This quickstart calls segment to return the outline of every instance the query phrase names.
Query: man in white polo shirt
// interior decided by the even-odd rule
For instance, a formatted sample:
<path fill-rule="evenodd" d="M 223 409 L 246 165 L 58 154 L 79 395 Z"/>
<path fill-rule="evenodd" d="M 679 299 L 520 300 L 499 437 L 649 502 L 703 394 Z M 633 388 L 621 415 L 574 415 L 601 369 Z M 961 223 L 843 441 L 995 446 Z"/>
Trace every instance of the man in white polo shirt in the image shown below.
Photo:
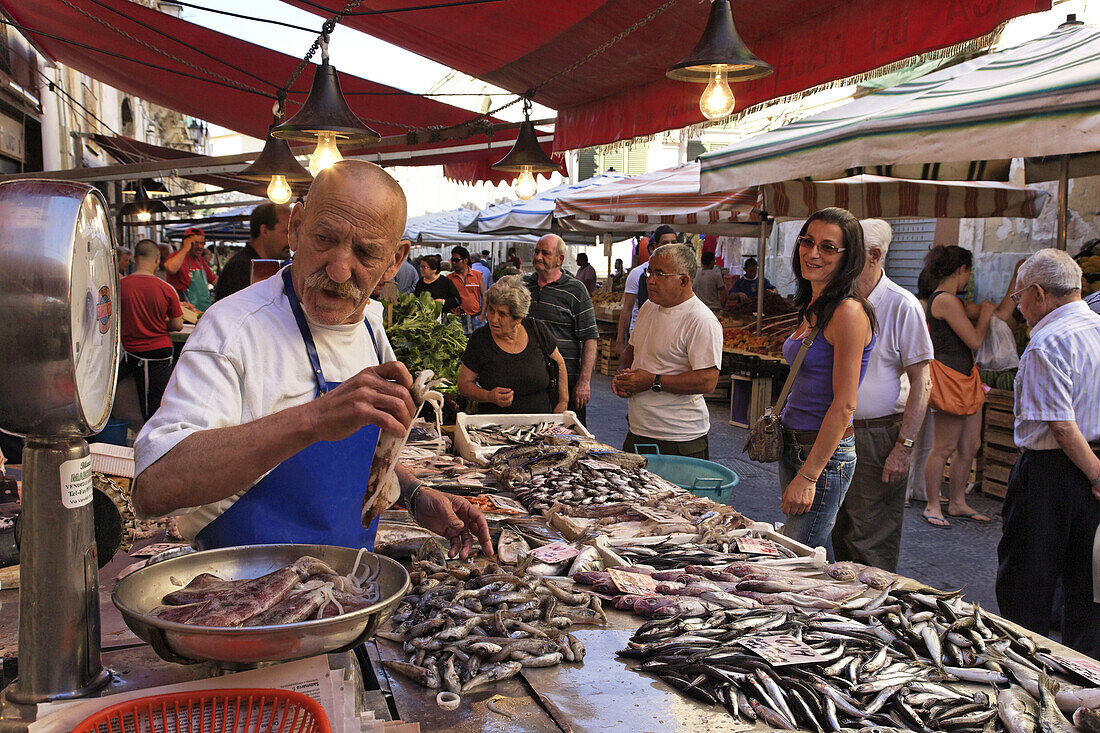
<path fill-rule="evenodd" d="M 857 284 L 860 292 L 874 306 L 878 338 L 870 355 L 866 375 L 859 386 L 854 423 L 857 461 L 851 485 L 840 508 L 832 535 L 835 559 L 854 561 L 896 572 L 901 539 L 906 485 L 914 438 L 919 434 L 926 412 L 930 390 L 929 363 L 935 353 L 920 304 L 915 296 L 889 279 L 882 270 L 892 235 L 890 224 L 878 218 L 862 221 L 866 250 L 866 263 Z"/>
<path fill-rule="evenodd" d="M 612 387 L 615 394 L 628 399 L 629 429 L 623 450 L 632 451 L 637 444 L 656 444 L 661 453 L 709 459 L 709 411 L 703 397 L 715 389 L 722 360 L 722 328 L 714 314 L 693 293 L 692 284 L 697 268 L 694 249 L 684 244 L 668 244 L 655 249 L 648 267 L 648 299 L 641 307 L 628 347 L 621 360 L 622 371 L 614 377 Z"/>
<path fill-rule="evenodd" d="M 1060 580 L 1064 595 L 1061 642 L 1092 658 L 1100 655 L 1100 604 L 1094 601 L 1093 572 L 1093 544 L 1100 517 L 1100 317 L 1081 298 L 1081 269 L 1064 250 L 1041 249 L 1020 265 L 1013 298 L 1031 329 L 1031 340 L 1023 353 L 1014 386 L 1014 441 L 1023 451 L 1010 473 L 1003 513 L 1003 535 L 998 547 L 997 599 L 1001 615 L 1041 635 L 1048 635 L 1055 589 Z"/>

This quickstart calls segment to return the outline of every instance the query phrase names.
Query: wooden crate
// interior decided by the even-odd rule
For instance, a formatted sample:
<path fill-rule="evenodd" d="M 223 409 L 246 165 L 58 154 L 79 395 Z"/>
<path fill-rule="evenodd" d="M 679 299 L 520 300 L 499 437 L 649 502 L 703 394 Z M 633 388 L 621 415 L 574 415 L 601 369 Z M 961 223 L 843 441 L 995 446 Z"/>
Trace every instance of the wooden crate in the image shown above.
<path fill-rule="evenodd" d="M 772 405 L 773 382 L 771 377 L 756 377 L 752 378 L 739 375 L 731 375 L 730 395 L 731 407 L 730 424 L 737 427 L 747 428 L 754 424 L 762 416 L 765 409 Z"/>
<path fill-rule="evenodd" d="M 1014 443 L 1013 436 L 1014 417 L 1013 410 L 1013 392 L 1009 390 L 992 389 L 987 393 L 983 417 L 982 462 L 982 493 L 1000 498 L 1005 496 L 1009 475 L 1013 465 L 1020 454 Z"/>

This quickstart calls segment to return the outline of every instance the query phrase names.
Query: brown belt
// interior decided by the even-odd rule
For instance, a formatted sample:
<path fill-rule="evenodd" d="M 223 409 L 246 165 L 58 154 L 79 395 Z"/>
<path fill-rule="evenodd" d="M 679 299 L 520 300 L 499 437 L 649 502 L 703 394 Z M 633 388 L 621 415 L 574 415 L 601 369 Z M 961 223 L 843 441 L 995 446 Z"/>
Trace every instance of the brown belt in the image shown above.
<path fill-rule="evenodd" d="M 884 427 L 891 427 L 901 422 L 903 417 L 903 413 L 897 413 L 892 415 L 868 419 L 857 419 L 853 420 L 853 426 L 858 429 L 862 429 Z"/>
<path fill-rule="evenodd" d="M 819 431 L 817 430 L 795 430 L 784 428 L 784 434 L 795 442 L 801 445 L 811 445 L 816 441 Z M 842 440 L 853 435 L 854 431 L 853 427 L 849 425 L 841 437 Z"/>

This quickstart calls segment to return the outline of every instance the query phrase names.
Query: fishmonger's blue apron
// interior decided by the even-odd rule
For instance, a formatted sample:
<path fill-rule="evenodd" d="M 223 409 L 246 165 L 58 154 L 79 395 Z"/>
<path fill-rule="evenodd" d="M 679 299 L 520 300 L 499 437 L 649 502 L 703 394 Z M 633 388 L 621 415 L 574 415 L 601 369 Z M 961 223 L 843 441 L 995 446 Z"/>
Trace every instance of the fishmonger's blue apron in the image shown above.
<path fill-rule="evenodd" d="M 199 532 L 194 543 L 202 550 L 229 546 L 276 543 L 326 544 L 373 550 L 378 520 L 374 520 L 368 530 L 361 525 L 361 507 L 379 434 L 378 426 L 367 426 L 341 441 L 318 441 L 278 465 L 238 499 L 230 508 Z M 315 343 L 292 284 L 289 267 L 283 270 L 285 290 L 317 382 L 319 396 L 335 388 L 339 383 L 327 382 L 322 373 Z M 381 363 L 381 353 L 369 322 L 364 322 Z"/>

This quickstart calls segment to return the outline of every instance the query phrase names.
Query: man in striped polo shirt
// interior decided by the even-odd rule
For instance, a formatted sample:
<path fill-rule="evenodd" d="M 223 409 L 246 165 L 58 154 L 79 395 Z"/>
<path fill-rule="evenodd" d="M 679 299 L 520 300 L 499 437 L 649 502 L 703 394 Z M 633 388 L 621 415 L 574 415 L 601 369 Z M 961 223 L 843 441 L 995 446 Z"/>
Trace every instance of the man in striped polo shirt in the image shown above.
<path fill-rule="evenodd" d="M 998 547 L 997 597 L 1001 615 L 1044 636 L 1049 632 L 1055 586 L 1060 579 L 1065 596 L 1061 628 L 1063 643 L 1091 657 L 1100 656 L 1100 604 L 1094 601 L 1092 548 L 1100 517 L 1100 369 L 1100 318 L 1081 298 L 1081 268 L 1063 251 L 1043 248 L 1020 265 L 1013 300 L 1033 330 L 1015 379 L 1014 440 L 1023 452 L 1011 471 L 1004 507 L 1003 535 Z"/>
<path fill-rule="evenodd" d="M 590 382 L 595 360 L 598 335 L 591 298 L 585 285 L 578 280 L 563 272 L 561 268 L 565 258 L 565 243 L 558 235 L 548 234 L 538 240 L 533 257 L 534 273 L 524 279 L 532 297 L 529 315 L 545 323 L 557 341 L 558 348 L 566 364 L 569 382 L 569 409 L 575 411 L 582 424 L 586 421 L 586 406 L 590 397 Z"/>

